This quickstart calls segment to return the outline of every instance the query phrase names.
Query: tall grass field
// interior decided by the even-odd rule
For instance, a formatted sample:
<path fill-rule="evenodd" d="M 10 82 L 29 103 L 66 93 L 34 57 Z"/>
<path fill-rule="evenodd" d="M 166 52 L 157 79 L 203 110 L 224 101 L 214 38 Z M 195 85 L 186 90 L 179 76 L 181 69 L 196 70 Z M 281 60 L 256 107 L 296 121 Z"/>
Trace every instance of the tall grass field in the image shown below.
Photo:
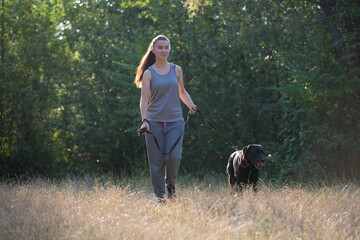
<path fill-rule="evenodd" d="M 81 179 L 71 178 L 63 180 L 53 180 L 35 179 L 24 181 L 1 181 L 0 186 L 0 239 L 222 239 L 360 239 L 360 189 L 358 183 L 316 184 L 276 184 L 261 182 L 259 192 L 255 195 L 250 189 L 238 194 L 230 191 L 225 176 L 211 176 L 204 179 L 180 176 L 177 186 L 177 200 L 159 204 L 153 196 L 149 177 L 144 176 L 131 178 L 115 179 L 109 177 L 95 178 L 85 177 Z"/>

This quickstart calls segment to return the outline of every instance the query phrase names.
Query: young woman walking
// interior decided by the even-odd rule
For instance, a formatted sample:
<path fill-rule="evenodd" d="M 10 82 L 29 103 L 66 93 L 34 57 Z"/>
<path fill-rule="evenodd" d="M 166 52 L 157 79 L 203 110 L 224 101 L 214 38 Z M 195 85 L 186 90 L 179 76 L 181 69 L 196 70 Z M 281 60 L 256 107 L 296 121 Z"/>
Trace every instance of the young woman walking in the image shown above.
<path fill-rule="evenodd" d="M 158 198 L 160 202 L 164 202 L 165 188 L 168 192 L 168 198 L 175 198 L 175 183 L 181 159 L 182 151 L 182 135 L 184 131 L 184 123 L 181 106 L 181 101 L 185 103 L 191 114 L 196 114 L 196 108 L 190 96 L 185 90 L 183 82 L 183 73 L 181 67 L 167 61 L 170 53 L 170 42 L 168 38 L 160 34 L 152 40 L 138 67 L 135 82 L 136 86 L 141 88 L 140 108 L 142 120 L 141 128 L 145 128 L 153 134 L 146 134 L 146 142 L 147 154 L 150 170 L 150 175 L 155 194 Z M 154 142 L 156 137 L 158 143 Z"/>

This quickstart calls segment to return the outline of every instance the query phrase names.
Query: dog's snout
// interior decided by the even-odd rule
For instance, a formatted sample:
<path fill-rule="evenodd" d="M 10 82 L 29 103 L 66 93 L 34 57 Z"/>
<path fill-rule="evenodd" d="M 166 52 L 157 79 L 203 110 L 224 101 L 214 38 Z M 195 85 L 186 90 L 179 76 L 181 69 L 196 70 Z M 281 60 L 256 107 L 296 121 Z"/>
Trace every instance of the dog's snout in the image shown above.
<path fill-rule="evenodd" d="M 265 160 L 265 158 L 261 158 L 259 162 L 258 161 L 258 166 L 263 167 L 261 166 L 265 165 L 266 158 Z"/>
<path fill-rule="evenodd" d="M 262 162 L 257 164 L 260 168 L 261 167 L 266 163 Z"/>

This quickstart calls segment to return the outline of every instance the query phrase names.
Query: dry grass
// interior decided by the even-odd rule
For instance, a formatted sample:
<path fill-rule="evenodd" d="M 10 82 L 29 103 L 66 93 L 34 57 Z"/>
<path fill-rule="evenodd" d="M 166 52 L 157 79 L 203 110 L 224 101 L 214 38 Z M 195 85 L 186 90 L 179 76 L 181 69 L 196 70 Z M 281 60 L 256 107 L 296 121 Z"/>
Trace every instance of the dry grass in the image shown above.
<path fill-rule="evenodd" d="M 126 179 L 119 181 L 115 185 L 114 181 L 102 182 L 87 179 L 56 182 L 36 179 L 25 183 L 4 182 L 0 184 L 0 239 L 355 239 L 360 239 L 360 187 L 356 184 L 335 184 L 331 186 L 316 187 L 312 186 L 279 187 L 262 183 L 260 191 L 257 195 L 247 190 L 241 196 L 231 193 L 222 178 L 219 184 L 216 179 L 207 181 L 191 180 L 178 184 L 178 201 L 159 206 L 152 196 L 149 178 Z"/>

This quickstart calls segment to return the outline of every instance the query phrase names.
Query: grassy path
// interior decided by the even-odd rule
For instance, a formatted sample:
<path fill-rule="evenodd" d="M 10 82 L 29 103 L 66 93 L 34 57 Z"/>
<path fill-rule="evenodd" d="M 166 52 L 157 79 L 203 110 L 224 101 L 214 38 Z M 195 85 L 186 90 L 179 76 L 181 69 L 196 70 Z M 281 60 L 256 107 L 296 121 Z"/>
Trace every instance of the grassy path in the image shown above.
<path fill-rule="evenodd" d="M 291 187 L 287 186 L 278 187 L 263 182 L 259 193 L 255 195 L 249 190 L 240 195 L 229 192 L 225 177 L 216 177 L 204 181 L 183 178 L 178 185 L 178 201 L 159 206 L 152 196 L 148 177 L 137 178 L 104 182 L 98 179 L 66 180 L 57 182 L 37 179 L 24 183 L 0 182 L 0 239 L 360 239 L 360 187 L 354 184 L 337 184 L 322 187 L 304 186 Z"/>

